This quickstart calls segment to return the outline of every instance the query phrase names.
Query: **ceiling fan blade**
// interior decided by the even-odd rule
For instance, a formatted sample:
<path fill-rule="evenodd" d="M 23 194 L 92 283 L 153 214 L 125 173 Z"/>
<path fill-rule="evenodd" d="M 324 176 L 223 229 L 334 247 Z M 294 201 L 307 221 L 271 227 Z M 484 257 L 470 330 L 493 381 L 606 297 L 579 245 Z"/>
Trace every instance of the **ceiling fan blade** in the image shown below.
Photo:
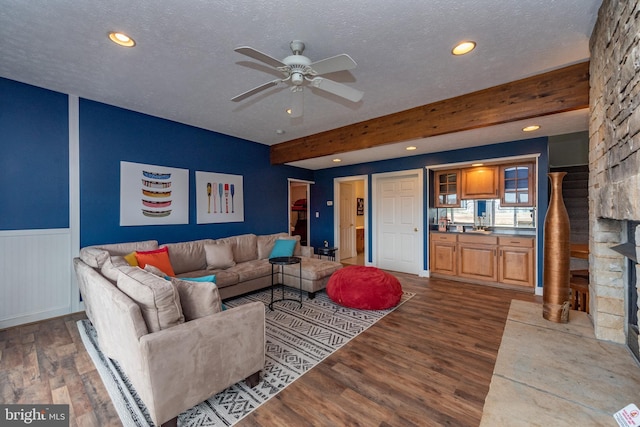
<path fill-rule="evenodd" d="M 250 90 L 240 94 L 232 98 L 231 101 L 238 102 L 243 100 L 251 96 L 269 88 L 276 85 L 283 80 L 277 79 L 263 84 Z"/>
<path fill-rule="evenodd" d="M 290 113 L 290 117 L 293 118 L 301 117 L 303 114 L 303 91 L 302 87 L 296 86 L 291 88 L 292 93 L 291 102 Z"/>
<path fill-rule="evenodd" d="M 345 54 L 338 55 L 311 63 L 309 66 L 319 75 L 340 71 L 349 70 L 354 69 L 357 65 L 353 59 L 349 55 Z"/>
<path fill-rule="evenodd" d="M 235 49 L 233 49 L 237 52 L 264 63 L 276 68 L 287 66 L 279 60 L 257 50 L 251 47 L 246 46 L 242 46 Z"/>
<path fill-rule="evenodd" d="M 312 86 L 325 91 L 341 97 L 353 102 L 358 102 L 362 99 L 364 92 L 359 91 L 341 83 L 336 82 L 325 78 L 320 77 L 316 77 L 311 80 Z"/>

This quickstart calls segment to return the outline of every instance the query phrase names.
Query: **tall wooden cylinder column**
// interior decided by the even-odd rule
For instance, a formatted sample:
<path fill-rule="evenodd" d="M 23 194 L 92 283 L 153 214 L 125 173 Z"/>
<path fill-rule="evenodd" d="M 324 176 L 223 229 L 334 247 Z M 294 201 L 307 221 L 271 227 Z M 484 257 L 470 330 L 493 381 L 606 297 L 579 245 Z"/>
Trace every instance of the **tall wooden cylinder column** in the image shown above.
<path fill-rule="evenodd" d="M 562 181 L 567 172 L 554 172 L 548 174 L 551 182 L 551 197 L 544 224 L 543 296 L 543 317 L 548 320 L 559 323 L 565 323 L 569 322 L 570 296 L 570 226 L 569 219 L 562 195 Z"/>

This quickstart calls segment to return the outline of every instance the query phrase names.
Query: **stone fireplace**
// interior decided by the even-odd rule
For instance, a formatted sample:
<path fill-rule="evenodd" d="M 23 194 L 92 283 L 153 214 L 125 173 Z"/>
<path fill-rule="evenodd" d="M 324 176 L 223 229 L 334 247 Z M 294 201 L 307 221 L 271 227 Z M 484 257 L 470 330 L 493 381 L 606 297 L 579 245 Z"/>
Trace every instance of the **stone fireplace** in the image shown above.
<path fill-rule="evenodd" d="M 604 0 L 599 12 L 598 19 L 591 37 L 589 153 L 590 283 L 590 309 L 597 338 L 622 343 L 631 342 L 630 348 L 638 348 L 637 325 L 638 312 L 637 295 L 639 266 L 628 260 L 640 254 L 640 230 L 637 226 L 640 216 L 640 39 L 640 24 L 637 18 L 640 13 L 640 1 Z M 611 248 L 624 244 L 622 252 Z"/>

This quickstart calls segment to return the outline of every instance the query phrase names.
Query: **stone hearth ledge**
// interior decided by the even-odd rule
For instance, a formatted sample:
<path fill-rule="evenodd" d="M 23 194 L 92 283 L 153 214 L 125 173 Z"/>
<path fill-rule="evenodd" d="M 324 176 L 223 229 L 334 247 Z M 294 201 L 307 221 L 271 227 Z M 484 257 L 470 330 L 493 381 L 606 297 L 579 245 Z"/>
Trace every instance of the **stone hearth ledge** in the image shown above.
<path fill-rule="evenodd" d="M 591 425 L 618 426 L 612 415 L 630 403 L 640 406 L 640 367 L 625 346 L 596 339 L 590 319 L 586 313 L 571 310 L 568 324 L 559 324 L 542 319 L 542 304 L 513 300 L 506 323 L 480 425 L 485 427 L 504 426 L 534 426 Z"/>

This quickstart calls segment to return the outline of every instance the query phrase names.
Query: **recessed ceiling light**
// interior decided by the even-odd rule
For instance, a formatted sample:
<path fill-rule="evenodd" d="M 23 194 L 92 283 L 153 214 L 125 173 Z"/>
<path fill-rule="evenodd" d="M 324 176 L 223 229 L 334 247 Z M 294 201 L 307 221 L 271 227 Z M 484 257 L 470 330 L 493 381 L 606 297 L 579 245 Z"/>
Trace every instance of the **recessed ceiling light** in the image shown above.
<path fill-rule="evenodd" d="M 417 147 L 415 146 L 407 146 L 405 149 L 408 151 L 412 151 L 417 149 Z"/>
<path fill-rule="evenodd" d="M 522 131 L 527 132 L 535 131 L 541 128 L 540 127 L 539 125 L 531 125 L 523 128 Z"/>
<path fill-rule="evenodd" d="M 341 159 L 337 158 L 334 158 L 332 161 L 336 163 L 341 162 Z"/>
<path fill-rule="evenodd" d="M 277 133 L 275 134 L 281 135 L 285 134 L 285 131 L 281 129 L 277 129 L 275 132 Z"/>
<path fill-rule="evenodd" d="M 292 114 L 292 110 L 290 108 L 286 110 L 286 113 L 290 115 Z"/>
<path fill-rule="evenodd" d="M 452 49 L 452 54 L 455 55 L 463 55 L 472 51 L 476 47 L 476 43 L 473 41 L 465 41 L 460 43 Z"/>
<path fill-rule="evenodd" d="M 121 46 L 127 47 L 131 47 L 135 46 L 135 42 L 132 38 L 125 34 L 120 32 L 109 32 L 108 36 L 111 41 Z"/>
<path fill-rule="evenodd" d="M 483 163 L 475 163 L 470 166 L 475 167 L 483 166 Z"/>

